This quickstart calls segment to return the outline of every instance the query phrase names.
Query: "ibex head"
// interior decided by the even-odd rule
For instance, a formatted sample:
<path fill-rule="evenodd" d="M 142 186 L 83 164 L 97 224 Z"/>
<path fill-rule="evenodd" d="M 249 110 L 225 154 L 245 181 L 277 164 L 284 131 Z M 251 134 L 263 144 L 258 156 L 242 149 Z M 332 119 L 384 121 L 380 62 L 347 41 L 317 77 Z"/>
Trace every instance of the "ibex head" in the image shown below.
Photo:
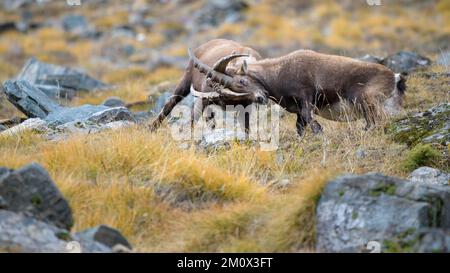
<path fill-rule="evenodd" d="M 190 49 L 188 49 L 189 55 L 195 67 L 216 85 L 220 85 L 227 89 L 219 88 L 215 88 L 216 92 L 223 96 L 239 99 L 248 100 L 258 103 L 267 103 L 267 96 L 268 92 L 260 82 L 249 75 L 247 62 L 244 60 L 242 65 L 238 68 L 234 67 L 227 67 L 230 62 L 239 57 L 249 57 L 249 54 L 231 54 L 217 61 L 212 68 L 200 61 Z"/>

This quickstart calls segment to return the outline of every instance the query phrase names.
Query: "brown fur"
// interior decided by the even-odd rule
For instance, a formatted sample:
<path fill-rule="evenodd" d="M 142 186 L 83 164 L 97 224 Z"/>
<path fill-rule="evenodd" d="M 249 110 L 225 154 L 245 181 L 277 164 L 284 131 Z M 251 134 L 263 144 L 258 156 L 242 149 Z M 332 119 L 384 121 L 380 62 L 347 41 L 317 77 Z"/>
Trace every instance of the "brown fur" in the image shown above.
<path fill-rule="evenodd" d="M 262 60 L 248 65 L 249 77 L 259 80 L 267 91 L 268 96 L 287 110 L 298 115 L 297 123 L 298 133 L 302 133 L 305 125 L 310 124 L 315 133 L 321 132 L 321 126 L 311 117 L 313 111 L 329 119 L 340 120 L 339 118 L 327 113 L 331 106 L 335 106 L 342 102 L 353 108 L 367 120 L 367 128 L 374 124 L 379 114 L 379 107 L 385 100 L 393 95 L 397 98 L 398 107 L 400 107 L 402 95 L 400 91 L 395 94 L 391 93 L 396 89 L 395 74 L 386 67 L 378 64 L 367 63 L 346 57 L 322 54 L 308 50 L 298 50 L 282 57 Z"/>
<path fill-rule="evenodd" d="M 194 69 L 193 64 L 191 59 L 182 78 L 174 90 L 174 94 L 165 105 L 155 120 L 151 123 L 150 127 L 153 131 L 158 128 L 163 120 L 167 117 L 178 102 L 179 102 L 190 93 L 190 88 L 191 84 L 198 91 L 205 93 L 213 91 L 207 84 L 205 75 Z M 221 39 L 215 39 L 203 44 L 194 50 L 194 54 L 204 63 L 211 67 L 220 59 L 228 55 L 241 53 L 250 55 L 247 59 L 249 63 L 261 59 L 260 53 L 251 48 L 243 46 L 234 41 Z M 221 106 L 240 104 L 247 105 L 255 101 L 255 96 L 256 92 L 251 92 L 249 96 L 240 97 L 238 101 L 234 98 L 226 98 L 222 97 L 213 99 L 205 99 L 197 98 L 193 110 L 193 121 L 197 119 L 207 105 L 212 104 L 217 104 Z M 242 58 L 231 61 L 229 68 L 230 73 L 236 73 L 238 69 L 242 64 Z"/>

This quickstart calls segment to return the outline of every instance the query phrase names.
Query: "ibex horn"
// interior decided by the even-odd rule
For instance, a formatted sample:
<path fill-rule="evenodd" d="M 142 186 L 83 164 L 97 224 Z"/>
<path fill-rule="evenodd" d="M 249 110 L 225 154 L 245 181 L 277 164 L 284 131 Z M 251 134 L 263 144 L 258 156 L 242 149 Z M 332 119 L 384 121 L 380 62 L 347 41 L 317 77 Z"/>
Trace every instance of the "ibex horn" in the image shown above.
<path fill-rule="evenodd" d="M 226 74 L 226 68 L 229 63 L 233 60 L 240 57 L 248 57 L 251 55 L 247 54 L 233 54 L 222 58 L 215 63 L 212 69 L 221 73 Z"/>
<path fill-rule="evenodd" d="M 190 58 L 193 62 L 194 67 L 198 69 L 200 72 L 204 74 L 215 82 L 217 82 L 226 87 L 230 87 L 231 86 L 233 82 L 233 78 L 221 72 L 217 71 L 216 71 L 207 65 L 201 62 L 195 55 L 192 51 L 190 47 L 188 50 L 189 56 Z"/>

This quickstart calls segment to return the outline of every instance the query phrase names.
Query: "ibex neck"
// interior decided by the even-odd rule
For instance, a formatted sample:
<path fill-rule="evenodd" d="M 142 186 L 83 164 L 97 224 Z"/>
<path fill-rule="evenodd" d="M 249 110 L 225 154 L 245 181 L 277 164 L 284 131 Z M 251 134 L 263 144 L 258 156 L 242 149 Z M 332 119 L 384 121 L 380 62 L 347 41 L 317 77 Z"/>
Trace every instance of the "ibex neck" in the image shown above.
<path fill-rule="evenodd" d="M 250 64 L 249 65 L 249 70 L 252 76 L 253 77 L 258 80 L 269 93 L 268 96 L 273 97 L 275 96 L 275 92 L 279 89 L 277 85 L 279 79 L 280 67 L 279 63 L 277 64 L 270 59 L 260 61 Z"/>

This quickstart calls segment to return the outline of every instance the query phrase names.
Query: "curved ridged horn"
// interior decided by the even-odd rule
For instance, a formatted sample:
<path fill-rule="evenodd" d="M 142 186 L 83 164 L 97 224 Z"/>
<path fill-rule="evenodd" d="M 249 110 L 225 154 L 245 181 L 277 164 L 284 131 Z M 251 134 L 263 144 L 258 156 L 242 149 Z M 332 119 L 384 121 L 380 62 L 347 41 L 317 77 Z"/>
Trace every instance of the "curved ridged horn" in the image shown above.
<path fill-rule="evenodd" d="M 214 70 L 210 67 L 199 60 L 192 51 L 191 48 L 188 48 L 188 53 L 190 58 L 193 62 L 194 67 L 197 68 L 200 72 L 204 74 L 215 82 L 217 82 L 226 87 L 230 87 L 231 86 L 233 82 L 233 78 L 223 73 Z"/>
<path fill-rule="evenodd" d="M 232 54 L 222 58 L 215 63 L 212 69 L 221 73 L 226 74 L 226 68 L 229 63 L 233 60 L 240 57 L 248 57 L 251 55 L 247 54 Z"/>

